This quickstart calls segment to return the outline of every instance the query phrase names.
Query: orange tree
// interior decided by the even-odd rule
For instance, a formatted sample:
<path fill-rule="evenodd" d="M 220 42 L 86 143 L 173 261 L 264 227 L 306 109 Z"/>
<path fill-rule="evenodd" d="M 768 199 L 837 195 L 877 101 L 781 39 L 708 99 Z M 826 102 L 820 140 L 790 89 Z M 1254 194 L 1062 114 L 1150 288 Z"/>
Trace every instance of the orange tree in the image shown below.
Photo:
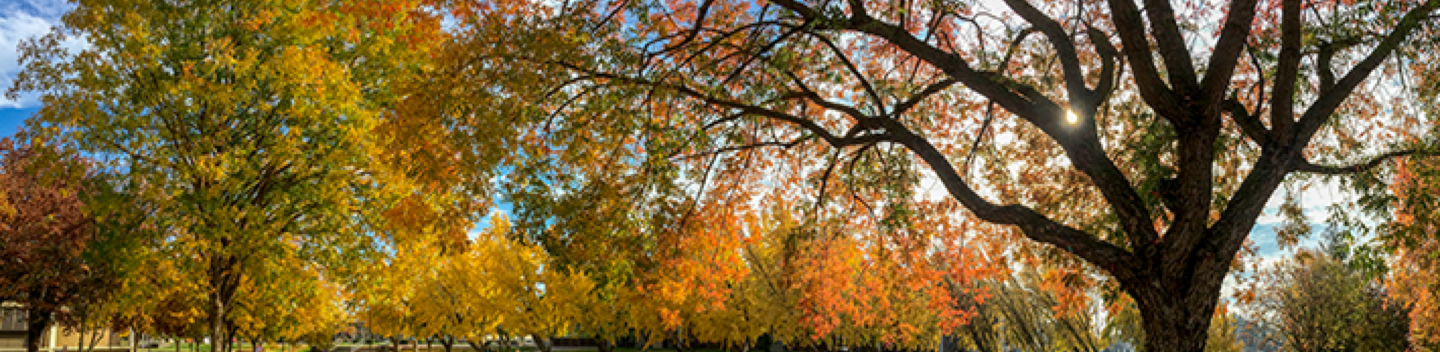
<path fill-rule="evenodd" d="M 1231 2 L 1099 1 L 1028 2 L 775 0 L 621 1 L 536 2 L 530 1 L 452 2 L 456 34 L 432 68 L 430 115 L 463 131 L 495 131 L 477 144 L 509 146 L 519 159 L 508 174 L 519 226 L 556 248 L 623 248 L 664 255 L 675 238 L 703 238 L 708 233 L 680 225 L 702 208 L 711 219 L 752 219 L 767 194 L 804 200 L 808 217 L 852 220 L 848 227 L 896 237 L 912 222 L 970 214 L 980 221 L 1010 226 L 1030 240 L 1049 245 L 1058 260 L 1104 272 L 1138 304 L 1149 351 L 1201 351 L 1225 275 L 1268 201 L 1290 175 L 1371 173 L 1388 160 L 1430 153 L 1434 148 L 1411 137 L 1432 117 L 1403 103 L 1412 84 L 1433 84 L 1437 1 L 1311 3 L 1299 0 L 1240 0 Z M 935 179 L 958 206 L 922 207 L 916 184 Z"/>
<path fill-rule="evenodd" d="M 1428 160 L 1424 162 L 1406 163 L 1401 167 L 1394 185 L 1396 195 L 1393 199 L 1395 217 L 1379 235 L 1394 255 L 1389 262 L 1390 275 L 1386 277 L 1387 283 L 1401 304 L 1406 304 L 1410 310 L 1410 326 L 1408 338 L 1412 348 L 1421 351 L 1440 351 L 1440 277 L 1440 254 L 1440 241 L 1433 237 L 1437 230 L 1436 212 L 1440 207 L 1437 203 L 1436 177 L 1440 171 L 1435 162 Z"/>

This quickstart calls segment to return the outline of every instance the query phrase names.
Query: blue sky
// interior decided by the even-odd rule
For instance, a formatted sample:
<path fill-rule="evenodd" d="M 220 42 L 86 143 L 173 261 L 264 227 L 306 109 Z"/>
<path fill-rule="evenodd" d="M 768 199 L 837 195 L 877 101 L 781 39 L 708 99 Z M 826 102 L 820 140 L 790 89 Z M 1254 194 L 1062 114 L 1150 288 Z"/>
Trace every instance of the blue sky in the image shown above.
<path fill-rule="evenodd" d="M 12 87 L 15 78 L 21 70 L 18 61 L 19 56 L 17 46 L 23 39 L 44 35 L 59 21 L 61 16 L 72 7 L 65 0 L 2 0 L 0 4 L 0 136 L 10 137 L 24 121 L 40 107 L 38 97 L 34 94 L 25 94 L 13 99 L 5 97 L 3 93 Z M 84 46 L 84 41 L 72 40 L 67 42 L 67 46 L 74 48 Z"/>
<path fill-rule="evenodd" d="M 24 120 L 37 110 L 39 107 L 31 107 L 27 108 L 0 108 L 0 136 L 7 137 L 13 135 L 19 126 L 23 124 Z"/>

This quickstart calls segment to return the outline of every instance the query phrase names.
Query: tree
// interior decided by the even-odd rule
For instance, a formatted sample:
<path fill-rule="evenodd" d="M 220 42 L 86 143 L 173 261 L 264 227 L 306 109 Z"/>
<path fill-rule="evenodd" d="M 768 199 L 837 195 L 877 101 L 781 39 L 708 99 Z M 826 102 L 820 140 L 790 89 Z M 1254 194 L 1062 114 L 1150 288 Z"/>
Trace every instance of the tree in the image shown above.
<path fill-rule="evenodd" d="M 1120 0 L 1034 4 L 1021 0 L 995 4 L 960 2 L 770 1 L 704 1 L 541 2 L 505 1 L 456 5 L 457 35 L 435 70 L 436 97 L 490 107 L 497 113 L 468 124 L 454 116 L 438 116 L 473 130 L 502 124 L 516 134 L 475 143 L 519 146 L 517 155 L 554 157 L 514 168 L 517 189 L 561 189 L 589 196 L 615 194 L 590 203 L 671 212 L 681 220 L 711 202 L 744 209 L 767 193 L 805 198 L 818 219 L 847 211 L 846 205 L 871 202 L 878 213 L 944 217 L 949 213 L 914 213 L 908 201 L 924 168 L 938 180 L 948 196 L 981 221 L 1012 226 L 1026 238 L 1072 254 L 1113 278 L 1138 303 L 1149 351 L 1203 351 L 1223 279 L 1266 203 L 1291 174 L 1349 175 L 1373 172 L 1388 160 L 1433 153 L 1433 146 L 1405 137 L 1416 133 L 1396 126 L 1428 124 L 1432 117 L 1402 104 L 1385 104 L 1397 83 L 1372 76 L 1424 77 L 1433 69 L 1437 2 L 1310 4 L 1299 0 L 1233 1 L 1222 12 L 1215 4 Z M 584 209 L 620 222 L 638 219 L 608 206 Z M 577 230 L 553 236 L 566 238 L 621 237 L 605 232 Z M 649 227 L 662 237 L 667 225 Z"/>
<path fill-rule="evenodd" d="M 1301 250 L 1290 260 L 1265 273 L 1273 284 L 1260 300 L 1262 316 L 1272 320 L 1283 340 L 1286 351 L 1407 351 L 1408 312 L 1403 305 L 1395 304 L 1387 291 L 1372 277 L 1357 269 L 1343 258 L 1332 255 L 1333 251 Z"/>
<path fill-rule="evenodd" d="M 1005 279 L 984 283 L 990 288 L 983 291 L 990 297 L 976 304 L 976 316 L 971 323 L 952 332 L 962 346 L 982 351 L 1000 351 L 1010 349 L 1025 351 L 1101 351 L 1112 343 L 1102 333 L 1103 322 L 1099 318 L 1097 306 L 1087 298 L 1080 302 L 1060 302 L 1064 293 L 1075 291 L 1059 285 L 1066 275 L 1063 271 L 1042 275 L 1043 268 L 1029 268 Z"/>
<path fill-rule="evenodd" d="M 58 320 L 68 321 L 68 307 L 79 308 L 101 300 L 108 269 L 90 246 L 98 241 L 95 219 L 86 212 L 82 196 L 92 185 L 88 184 L 93 172 L 85 160 L 63 154 L 56 148 L 22 130 L 14 138 L 0 139 L 0 188 L 4 193 L 0 201 L 0 265 L 0 301 L 12 301 L 23 306 L 27 313 L 25 347 L 28 352 L 38 352 L 41 335 Z"/>
<path fill-rule="evenodd" d="M 235 317 L 231 313 L 245 283 L 261 273 L 264 262 L 292 255 L 327 265 L 356 260 L 384 229 L 369 226 L 398 199 L 415 191 L 405 188 L 405 172 L 386 165 L 373 149 L 385 143 L 367 134 L 384 120 L 381 110 L 396 100 L 396 89 L 384 83 L 401 79 L 423 56 L 407 50 L 438 31 L 438 17 L 410 1 L 308 2 L 242 1 L 80 1 L 54 33 L 22 43 L 24 71 L 9 92 L 41 92 L 46 105 L 34 116 L 39 132 L 71 147 L 105 158 L 98 168 L 121 175 L 123 190 L 139 201 L 162 257 L 179 260 L 180 277 L 203 281 L 213 351 L 228 350 Z M 58 44 L 70 35 L 86 37 L 91 46 L 77 53 L 68 52 Z M 344 269 L 350 265 L 306 266 L 310 268 Z M 343 278 L 342 271 L 325 274 Z"/>
<path fill-rule="evenodd" d="M 1386 285 L 1396 300 L 1395 304 L 1401 304 L 1408 308 L 1410 324 L 1408 340 L 1414 350 L 1427 351 L 1440 351 L 1440 311 L 1440 258 L 1440 242 L 1433 236 L 1440 227 L 1435 211 L 1440 210 L 1437 206 L 1436 194 L 1440 194 L 1435 181 L 1440 170 L 1434 161 L 1403 163 L 1393 185 L 1395 197 L 1382 199 L 1393 206 L 1395 216 L 1386 230 L 1382 230 L 1380 236 L 1393 255 L 1389 262 L 1390 272 Z"/>

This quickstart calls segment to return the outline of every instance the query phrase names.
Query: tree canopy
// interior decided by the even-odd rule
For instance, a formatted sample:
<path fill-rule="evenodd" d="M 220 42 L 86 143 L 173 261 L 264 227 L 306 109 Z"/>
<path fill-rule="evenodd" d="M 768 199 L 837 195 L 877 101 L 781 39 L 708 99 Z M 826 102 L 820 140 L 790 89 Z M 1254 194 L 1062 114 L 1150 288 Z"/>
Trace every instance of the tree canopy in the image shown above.
<path fill-rule="evenodd" d="M 1234 1 L 1229 3 L 1146 1 L 1001 2 L 705 1 L 538 2 L 508 1 L 457 4 L 455 37 L 437 64 L 433 92 L 456 105 L 431 117 L 480 129 L 510 129 L 519 159 L 508 176 L 522 231 L 570 252 L 595 242 L 640 243 L 645 253 L 664 255 L 671 237 L 705 242 L 730 223 L 764 216 L 764 203 L 779 197 L 797 199 L 806 221 L 838 220 L 852 237 L 872 239 L 861 248 L 933 229 L 944 238 L 970 221 L 997 224 L 1050 248 L 1048 256 L 1105 274 L 1139 304 L 1150 350 L 1201 351 L 1222 282 L 1266 204 L 1288 179 L 1318 175 L 1390 175 L 1389 161 L 1434 154 L 1433 115 L 1422 106 L 1396 104 L 1431 92 L 1436 34 L 1435 1 L 1375 2 Z M 944 187 L 944 197 L 925 197 L 916 186 L 927 178 Z M 627 237 L 631 233 L 654 233 L 653 243 Z"/>
<path fill-rule="evenodd" d="M 1431 157 L 1440 152 L 1433 101 L 1440 88 L 1440 0 L 1309 2 L 1301 0 L 1169 1 L 1152 0 L 996 1 L 737 0 L 179 1 L 80 1 L 55 33 L 22 44 L 24 71 L 10 92 L 42 92 L 45 105 L 32 122 L 39 133 L 98 159 L 96 167 L 124 194 L 86 204 L 144 240 L 133 264 L 165 275 L 135 281 L 198 282 L 204 298 L 183 290 L 162 290 L 147 304 L 161 314 L 133 318 L 176 333 L 203 319 L 211 335 L 291 336 L 264 319 L 292 304 L 314 308 L 286 326 L 323 316 L 303 332 L 326 330 L 338 312 L 319 302 L 345 300 L 377 331 L 393 337 L 438 338 L 447 348 L 459 338 L 483 345 L 490 335 L 552 337 L 577 327 L 611 342 L 631 328 L 646 345 L 724 342 L 745 348 L 764 335 L 791 348 L 927 349 L 943 335 L 1000 319 L 1020 327 L 1030 322 L 1071 329 L 1012 338 L 1032 346 L 1098 347 L 1107 337 L 1084 314 L 1099 296 L 1110 315 L 1131 319 L 1122 331 L 1151 351 L 1203 351 L 1209 338 L 1226 339 L 1230 316 L 1220 303 L 1223 280 L 1249 251 L 1251 230 L 1275 198 L 1292 225 L 1279 231 L 1280 243 L 1293 244 L 1309 230 L 1291 187 L 1297 181 L 1332 178 L 1362 196 L 1362 213 L 1397 220 L 1376 228 L 1397 269 L 1387 282 L 1416 303 L 1411 325 L 1434 323 L 1433 202 Z M 59 45 L 65 36 L 85 37 L 92 46 L 73 53 Z M 511 213 L 476 229 L 481 213 L 496 209 Z M 1412 326 L 1412 341 L 1436 339 Z M 995 345 L 972 333 L 973 346 Z"/>

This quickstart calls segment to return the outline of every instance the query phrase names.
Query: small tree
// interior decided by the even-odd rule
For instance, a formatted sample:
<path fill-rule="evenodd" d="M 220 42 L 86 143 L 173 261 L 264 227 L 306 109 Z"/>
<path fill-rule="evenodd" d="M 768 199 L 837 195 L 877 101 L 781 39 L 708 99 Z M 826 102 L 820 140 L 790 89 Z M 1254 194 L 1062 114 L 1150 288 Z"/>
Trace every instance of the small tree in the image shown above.
<path fill-rule="evenodd" d="M 1279 329 L 1286 350 L 1297 351 L 1404 351 L 1407 347 L 1406 338 L 1409 325 L 1408 308 L 1387 303 L 1389 292 L 1375 280 L 1348 263 L 1334 251 L 1321 251 L 1302 249 L 1291 259 L 1264 274 L 1272 286 L 1260 300 L 1264 317 Z"/>
<path fill-rule="evenodd" d="M 24 306 L 27 311 L 25 347 L 29 352 L 39 351 L 38 342 L 44 330 L 67 313 L 62 308 L 76 303 L 92 301 L 88 296 L 106 291 L 94 287 L 104 276 L 104 269 L 87 251 L 94 238 L 94 220 L 83 212 L 84 205 L 80 197 L 88 177 L 86 165 L 80 159 L 66 156 L 36 140 L 28 143 L 29 134 L 21 130 L 15 139 L 7 138 L 0 140 L 0 189 L 4 192 L 0 199 L 0 300 L 14 301 Z"/>

